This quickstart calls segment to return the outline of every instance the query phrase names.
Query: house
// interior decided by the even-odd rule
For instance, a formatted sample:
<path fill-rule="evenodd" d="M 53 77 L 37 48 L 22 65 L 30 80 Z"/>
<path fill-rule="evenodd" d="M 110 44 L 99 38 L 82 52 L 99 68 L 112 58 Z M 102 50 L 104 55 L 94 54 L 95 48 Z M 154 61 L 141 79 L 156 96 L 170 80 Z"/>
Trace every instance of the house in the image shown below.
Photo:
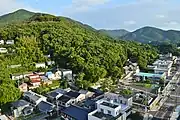
<path fill-rule="evenodd" d="M 47 94 L 47 96 L 49 101 L 53 103 L 63 95 L 65 93 L 54 91 L 53 91 Z"/>
<path fill-rule="evenodd" d="M 37 68 L 46 68 L 46 64 L 44 63 L 36 63 L 35 66 Z"/>
<path fill-rule="evenodd" d="M 54 79 L 57 80 L 62 78 L 62 74 L 61 71 L 57 70 L 54 72 Z"/>
<path fill-rule="evenodd" d="M 3 45 L 4 44 L 4 40 L 0 40 L 0 45 Z"/>
<path fill-rule="evenodd" d="M 29 75 L 33 75 L 33 73 L 31 72 L 25 72 L 27 73 L 23 73 L 11 74 L 10 76 L 12 80 L 17 80 L 22 79 L 29 76 Z"/>
<path fill-rule="evenodd" d="M 131 108 L 132 107 L 127 104 L 130 104 L 131 106 L 131 103 L 126 103 L 129 102 L 129 101 L 123 103 L 121 98 L 123 97 L 118 97 L 120 96 L 112 93 L 107 93 L 109 94 L 106 94 L 104 98 L 101 99 L 96 102 L 97 109 L 93 111 L 88 114 L 88 120 L 100 120 L 105 119 L 122 120 L 126 120 L 129 115 L 130 115 L 132 110 Z M 128 98 L 131 99 L 133 98 Z"/>
<path fill-rule="evenodd" d="M 78 92 L 74 91 L 70 91 L 68 92 L 64 95 L 70 96 L 68 97 L 74 98 L 76 102 L 79 102 L 85 99 L 85 94 L 82 94 Z"/>
<path fill-rule="evenodd" d="M 19 87 L 20 91 L 23 92 L 27 92 L 28 90 L 28 85 L 26 83 L 22 83 Z"/>
<path fill-rule="evenodd" d="M 34 87 L 33 88 L 39 87 L 41 84 L 41 79 L 39 75 L 37 74 L 32 74 L 34 75 L 30 75 L 28 76 L 30 80 L 30 84 Z"/>
<path fill-rule="evenodd" d="M 6 43 L 8 45 L 13 45 L 14 44 L 14 40 L 7 40 Z"/>
<path fill-rule="evenodd" d="M 0 120 L 11 120 L 5 115 L 0 115 Z"/>
<path fill-rule="evenodd" d="M 70 107 L 68 106 L 75 104 L 76 100 L 76 99 L 70 97 L 65 95 L 62 95 L 59 99 L 58 97 L 58 102 L 60 106 L 66 107 Z"/>
<path fill-rule="evenodd" d="M 52 113 L 55 107 L 55 105 L 49 102 L 45 101 L 41 101 L 37 106 L 40 112 L 48 114 L 46 113 Z"/>
<path fill-rule="evenodd" d="M 16 64 L 18 65 L 13 65 L 7 66 L 10 68 L 17 68 L 21 67 L 21 64 Z"/>
<path fill-rule="evenodd" d="M 9 51 L 5 48 L 0 48 L 0 53 L 7 53 Z"/>
<path fill-rule="evenodd" d="M 47 66 L 50 66 L 55 64 L 55 61 L 48 61 L 46 62 Z"/>
<path fill-rule="evenodd" d="M 91 97 L 95 94 L 94 93 L 87 90 L 80 90 L 79 93 L 84 95 L 86 99 L 87 98 Z"/>
<path fill-rule="evenodd" d="M 46 101 L 47 99 L 47 98 L 43 96 L 31 91 L 28 91 L 24 93 L 23 96 L 26 100 L 30 102 L 36 106 L 42 101 Z"/>
<path fill-rule="evenodd" d="M 62 75 L 62 79 L 66 79 L 71 81 L 72 79 L 73 81 L 73 75 L 72 70 L 68 69 L 60 69 L 60 70 L 62 74 L 60 75 Z"/>
<path fill-rule="evenodd" d="M 12 103 L 12 108 L 14 115 L 15 118 L 20 116 L 23 115 L 28 115 L 32 113 L 33 112 L 33 108 L 31 105 L 30 107 L 30 103 L 24 100 L 19 100 L 17 101 Z M 28 112 L 27 110 L 28 108 Z"/>
<path fill-rule="evenodd" d="M 65 108 L 65 109 L 61 111 L 61 117 L 62 119 L 73 120 L 88 120 L 88 112 L 85 110 L 79 107 L 75 106 L 71 106 L 67 108 Z"/>
<path fill-rule="evenodd" d="M 43 85 L 48 85 L 52 84 L 52 81 L 47 78 L 46 76 L 40 76 L 40 78 L 42 82 Z"/>
<path fill-rule="evenodd" d="M 166 76 L 170 76 L 171 66 L 172 68 L 173 61 L 159 60 L 158 60 L 154 62 L 153 65 L 154 66 L 155 66 L 153 70 L 154 70 L 154 73 L 159 74 L 161 74 L 165 72 L 166 74 Z"/>
<path fill-rule="evenodd" d="M 135 72 L 136 73 L 140 71 L 138 64 L 139 63 L 134 63 L 132 62 L 128 59 L 125 65 L 127 65 L 123 67 L 126 75 L 127 75 L 132 72 Z"/>
<path fill-rule="evenodd" d="M 55 75 L 51 72 L 46 72 L 45 76 L 49 79 L 53 80 L 55 77 L 54 78 Z"/>
<path fill-rule="evenodd" d="M 166 73 L 159 74 L 161 73 L 157 74 L 153 73 L 148 73 L 140 72 L 138 73 L 137 73 L 134 75 L 137 81 L 143 80 L 144 81 L 148 79 L 153 80 L 157 80 L 157 81 L 162 79 L 166 79 Z"/>

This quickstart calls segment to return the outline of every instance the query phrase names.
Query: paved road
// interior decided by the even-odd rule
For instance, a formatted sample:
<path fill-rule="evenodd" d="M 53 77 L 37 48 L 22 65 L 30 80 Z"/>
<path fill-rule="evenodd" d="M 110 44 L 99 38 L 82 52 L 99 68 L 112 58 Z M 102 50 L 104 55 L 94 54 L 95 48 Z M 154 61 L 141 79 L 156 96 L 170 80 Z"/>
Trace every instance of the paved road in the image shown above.
<path fill-rule="evenodd" d="M 168 120 L 169 117 L 170 119 L 171 114 L 176 106 L 179 105 L 180 105 L 180 96 L 179 98 L 180 94 L 180 86 L 177 86 L 177 84 L 174 84 L 174 87 L 176 87 L 175 91 L 171 91 L 168 97 L 165 98 L 166 100 L 162 106 L 161 106 L 160 110 L 156 111 L 158 112 L 153 113 L 154 117 L 153 120 Z M 178 75 L 177 79 L 175 80 L 178 84 L 180 81 L 180 75 Z"/>

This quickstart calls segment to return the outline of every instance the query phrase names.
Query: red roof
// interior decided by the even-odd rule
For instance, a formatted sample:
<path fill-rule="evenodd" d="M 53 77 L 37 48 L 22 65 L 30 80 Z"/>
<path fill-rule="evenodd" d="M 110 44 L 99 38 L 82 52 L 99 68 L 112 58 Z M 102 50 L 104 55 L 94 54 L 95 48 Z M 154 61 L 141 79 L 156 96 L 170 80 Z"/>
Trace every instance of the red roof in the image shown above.
<path fill-rule="evenodd" d="M 41 82 L 41 79 L 39 78 L 33 78 L 32 80 L 31 78 L 31 83 L 34 83 Z"/>

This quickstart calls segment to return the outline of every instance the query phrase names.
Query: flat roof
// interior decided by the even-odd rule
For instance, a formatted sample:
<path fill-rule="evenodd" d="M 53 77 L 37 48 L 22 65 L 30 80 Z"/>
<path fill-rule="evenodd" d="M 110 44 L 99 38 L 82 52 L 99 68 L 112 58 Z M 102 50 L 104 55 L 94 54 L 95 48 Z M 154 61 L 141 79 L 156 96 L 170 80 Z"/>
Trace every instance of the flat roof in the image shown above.
<path fill-rule="evenodd" d="M 140 72 L 135 74 L 137 76 L 152 77 L 162 77 L 163 74 L 148 73 Z"/>
<path fill-rule="evenodd" d="M 117 105 L 106 102 L 104 102 L 100 104 L 102 105 L 113 108 L 117 108 L 119 106 Z"/>

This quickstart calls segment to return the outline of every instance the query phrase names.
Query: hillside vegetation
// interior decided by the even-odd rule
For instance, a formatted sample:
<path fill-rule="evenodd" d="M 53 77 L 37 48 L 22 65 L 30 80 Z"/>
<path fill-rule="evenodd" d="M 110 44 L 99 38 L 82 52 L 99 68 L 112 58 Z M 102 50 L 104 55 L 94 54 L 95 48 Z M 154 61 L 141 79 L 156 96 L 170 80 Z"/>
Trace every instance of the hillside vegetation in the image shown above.
<path fill-rule="evenodd" d="M 35 14 L 36 13 L 31 12 L 21 9 L 12 13 L 7 14 L 2 16 L 0 16 L 0 27 L 4 26 L 5 25 L 15 23 L 19 23 L 27 20 Z"/>
<path fill-rule="evenodd" d="M 145 68 L 147 64 L 153 62 L 156 57 L 157 59 L 157 50 L 149 45 L 144 45 L 136 42 L 116 41 L 109 37 L 101 34 L 96 31 L 90 27 L 68 18 L 62 17 L 56 17 L 51 15 L 37 14 L 27 21 L 20 24 L 8 25 L 0 29 L 0 38 L 5 40 L 10 39 L 14 39 L 16 44 L 8 49 L 15 49 L 16 52 L 11 55 L 4 55 L 0 56 L 0 80 L 2 80 L 0 88 L 3 92 L 0 91 L 0 104 L 2 105 L 8 102 L 14 101 L 20 97 L 20 92 L 15 86 L 14 82 L 10 81 L 9 75 L 16 72 L 28 71 L 29 70 L 34 70 L 32 64 L 35 62 L 42 62 L 46 61 L 45 54 L 52 54 L 52 60 L 55 60 L 58 65 L 63 68 L 68 68 L 72 69 L 74 73 L 78 74 L 78 80 L 83 84 L 89 83 L 93 83 L 97 82 L 100 78 L 111 77 L 114 81 L 115 84 L 117 79 L 121 77 L 124 72 L 123 67 L 125 63 L 128 58 L 132 58 L 139 63 L 141 68 Z M 16 69 L 11 69 L 6 67 L 13 64 L 22 64 L 23 67 Z M 10 89 L 6 86 L 11 86 L 12 89 Z"/>
<path fill-rule="evenodd" d="M 133 40 L 138 42 L 145 43 L 157 44 L 162 43 L 175 43 L 175 44 L 180 42 L 180 31 L 171 30 L 165 31 L 157 28 L 151 27 L 145 27 L 141 28 L 133 32 L 128 33 L 125 35 L 119 38 L 122 39 L 129 40 Z"/>

